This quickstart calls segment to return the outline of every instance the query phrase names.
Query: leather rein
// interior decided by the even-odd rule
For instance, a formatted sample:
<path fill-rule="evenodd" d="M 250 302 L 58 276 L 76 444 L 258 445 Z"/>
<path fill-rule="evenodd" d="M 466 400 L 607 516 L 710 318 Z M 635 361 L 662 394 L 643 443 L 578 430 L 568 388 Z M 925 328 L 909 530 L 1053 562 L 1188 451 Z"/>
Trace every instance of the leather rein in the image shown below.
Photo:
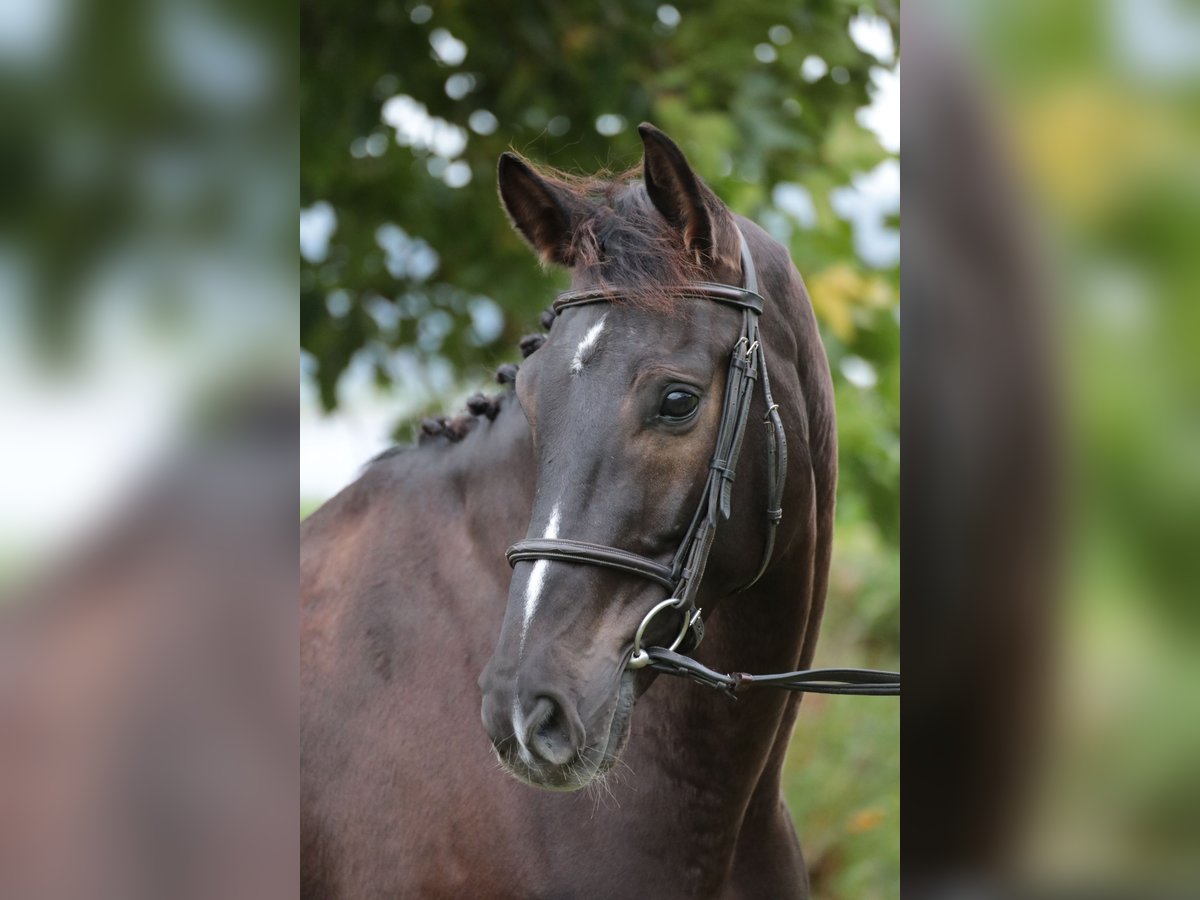
<path fill-rule="evenodd" d="M 767 533 L 760 562 L 753 577 L 735 593 L 743 592 L 763 577 L 773 553 L 787 471 L 787 446 L 778 407 L 772 396 L 763 347 L 759 340 L 759 319 L 764 306 L 753 261 L 743 234 L 738 228 L 744 283 L 743 287 L 707 282 L 692 283 L 679 287 L 679 296 L 713 301 L 742 311 L 741 333 L 731 352 L 721 417 L 705 488 L 687 531 L 668 566 L 629 551 L 588 542 L 559 538 L 527 539 L 514 543 L 505 554 L 510 564 L 541 559 L 604 567 L 653 581 L 669 591 L 669 597 L 652 608 L 637 628 L 627 669 L 649 668 L 664 674 L 682 676 L 733 695 L 752 685 L 776 687 L 790 691 L 869 695 L 899 695 L 899 674 L 869 670 L 806 670 L 772 675 L 722 674 L 708 668 L 685 654 L 693 651 L 703 638 L 704 626 L 696 600 L 719 521 L 730 517 L 732 488 L 756 383 L 761 383 L 766 410 L 768 500 L 766 512 Z M 642 647 L 643 636 L 652 618 L 668 608 L 682 612 L 680 628 L 669 647 Z M 563 292 L 552 304 L 555 316 L 577 306 L 613 302 L 619 296 L 601 289 Z"/>

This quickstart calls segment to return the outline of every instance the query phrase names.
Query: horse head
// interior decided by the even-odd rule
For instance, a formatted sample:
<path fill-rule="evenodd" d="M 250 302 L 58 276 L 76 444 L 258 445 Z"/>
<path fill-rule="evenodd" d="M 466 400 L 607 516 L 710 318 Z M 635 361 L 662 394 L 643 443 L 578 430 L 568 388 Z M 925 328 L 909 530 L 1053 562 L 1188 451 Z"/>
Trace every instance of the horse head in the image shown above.
<path fill-rule="evenodd" d="M 731 471 L 714 475 L 714 451 L 727 425 L 731 351 L 749 360 L 757 350 L 742 339 L 751 315 L 733 303 L 712 303 L 689 295 L 688 284 L 739 286 L 754 276 L 739 221 L 693 171 L 679 147 L 658 129 L 643 124 L 644 161 L 640 169 L 611 178 L 576 179 L 541 173 L 511 153 L 499 160 L 499 196 L 515 228 L 546 264 L 567 267 L 573 280 L 546 342 L 520 367 L 515 390 L 531 430 L 536 466 L 535 498 L 525 545 L 544 551 L 517 555 L 498 645 L 479 681 L 483 693 L 482 720 L 505 769 L 528 784 L 561 791 L 581 788 L 614 764 L 628 740 L 633 703 L 654 678 L 651 672 L 630 666 L 635 634 L 650 610 L 671 596 L 672 578 L 686 568 L 678 553 L 696 531 L 713 478 L 726 478 L 721 536 L 694 582 L 706 610 L 754 578 L 770 526 L 762 519 L 771 486 L 762 464 L 744 465 L 735 486 Z M 688 629 L 684 609 L 647 621 L 645 640 L 669 643 Z M 784 249 L 754 228 L 755 246 L 794 273 Z M 746 454 L 761 459 L 762 428 L 746 431 Z M 756 403 L 759 419 L 772 413 L 751 389 L 745 404 Z M 795 360 L 795 342 L 784 348 Z"/>

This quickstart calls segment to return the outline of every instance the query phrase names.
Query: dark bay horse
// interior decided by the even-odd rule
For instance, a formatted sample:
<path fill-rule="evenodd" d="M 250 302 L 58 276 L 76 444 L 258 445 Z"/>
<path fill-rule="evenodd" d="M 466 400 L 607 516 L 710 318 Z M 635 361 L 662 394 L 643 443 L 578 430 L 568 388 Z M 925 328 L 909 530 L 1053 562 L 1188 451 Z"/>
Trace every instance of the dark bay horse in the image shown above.
<path fill-rule="evenodd" d="M 473 400 L 470 415 L 430 425 L 420 446 L 386 453 L 303 524 L 301 557 L 302 877 L 305 898 L 765 898 L 807 896 L 806 867 L 781 794 L 781 774 L 799 695 L 758 691 L 732 703 L 694 684 L 627 668 L 635 629 L 665 588 L 608 568 L 538 559 L 507 566 L 504 550 L 522 538 L 571 538 L 666 560 L 681 540 L 705 485 L 739 316 L 727 307 L 679 296 L 669 286 L 693 282 L 744 283 L 738 231 L 744 234 L 765 302 L 760 331 L 789 448 L 782 520 L 765 575 L 746 591 L 767 538 L 764 403 L 755 397 L 727 520 L 719 528 L 699 594 L 708 635 L 694 655 L 717 670 L 787 671 L 811 664 L 826 590 L 836 478 L 836 435 L 831 379 L 808 296 L 786 250 L 750 221 L 733 215 L 692 170 L 677 145 L 646 124 L 642 170 L 610 179 L 544 175 L 509 153 L 499 161 L 500 196 L 513 224 L 544 262 L 570 268 L 573 289 L 607 288 L 623 301 L 566 309 L 543 340 L 528 341 L 529 356 L 498 398 Z"/>

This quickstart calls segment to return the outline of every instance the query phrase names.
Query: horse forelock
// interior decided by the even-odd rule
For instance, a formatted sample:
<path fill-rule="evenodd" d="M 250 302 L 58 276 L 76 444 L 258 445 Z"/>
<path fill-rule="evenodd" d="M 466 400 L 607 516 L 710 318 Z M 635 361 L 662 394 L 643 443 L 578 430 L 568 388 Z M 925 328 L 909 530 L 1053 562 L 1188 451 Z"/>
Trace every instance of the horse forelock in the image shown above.
<path fill-rule="evenodd" d="M 681 296 L 680 285 L 705 280 L 704 262 L 688 251 L 679 232 L 671 227 L 652 203 L 643 183 L 641 166 L 614 173 L 605 171 L 582 177 L 543 166 L 535 168 L 543 179 L 576 198 L 576 213 L 565 253 L 573 260 L 572 274 L 576 286 L 612 291 L 617 302 L 657 309 L 673 309 Z"/>

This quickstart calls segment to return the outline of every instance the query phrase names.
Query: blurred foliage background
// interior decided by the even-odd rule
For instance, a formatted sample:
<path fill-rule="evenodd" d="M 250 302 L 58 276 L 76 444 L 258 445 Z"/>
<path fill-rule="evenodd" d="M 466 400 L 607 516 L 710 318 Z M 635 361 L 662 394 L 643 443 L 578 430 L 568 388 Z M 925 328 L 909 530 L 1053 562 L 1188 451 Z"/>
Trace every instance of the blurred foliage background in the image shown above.
<path fill-rule="evenodd" d="M 295 11 L 286 0 L 121 0 L 117 3 L 64 3 L 15 0 L 0 7 L 0 264 L 0 406 L 5 424 L 0 459 L 0 583 L 33 572 L 107 518 L 142 482 L 153 461 L 174 451 L 184 434 L 208 433 L 212 410 L 294 380 L 297 336 L 295 219 L 298 157 Z M 87 464 L 76 457 L 85 444 Z"/>
<path fill-rule="evenodd" d="M 893 3 L 771 2 L 545 4 L 380 0 L 347 5 L 309 0 L 301 4 L 301 321 L 302 377 L 315 404 L 335 418 L 356 402 L 348 385 L 370 382 L 387 401 L 390 436 L 405 440 L 421 415 L 450 410 L 486 382 L 497 364 L 517 360 L 516 343 L 565 283 L 565 272 L 544 272 L 507 224 L 495 194 L 495 160 L 507 148 L 574 173 L 639 164 L 638 121 L 651 120 L 681 144 L 694 166 L 731 208 L 759 222 L 788 247 L 808 286 L 832 365 L 837 392 L 841 449 L 838 539 L 820 662 L 894 667 L 899 654 L 899 248 L 898 11 Z M 899 854 L 899 708 L 894 702 L 806 699 L 789 765 L 787 789 L 819 898 L 897 897 Z"/>

